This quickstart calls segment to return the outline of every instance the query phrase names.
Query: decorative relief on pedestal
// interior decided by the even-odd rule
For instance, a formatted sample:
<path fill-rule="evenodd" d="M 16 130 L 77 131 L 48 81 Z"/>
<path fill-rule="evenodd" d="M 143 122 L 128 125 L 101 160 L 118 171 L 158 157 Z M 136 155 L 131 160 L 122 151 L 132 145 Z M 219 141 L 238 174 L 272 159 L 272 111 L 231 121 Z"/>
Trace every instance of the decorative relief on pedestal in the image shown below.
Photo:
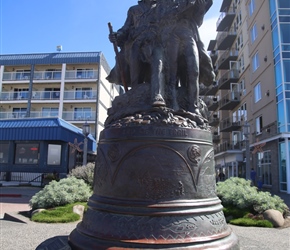
<path fill-rule="evenodd" d="M 113 162 L 117 161 L 118 160 L 119 160 L 122 154 L 120 147 L 118 144 L 112 144 L 111 146 L 110 144 L 107 154 L 109 159 Z"/>
<path fill-rule="evenodd" d="M 177 183 L 172 182 L 172 179 L 164 178 L 151 178 L 149 174 L 142 177 L 139 177 L 140 188 L 147 190 L 145 195 L 147 199 L 156 200 L 160 199 L 173 198 L 179 198 L 184 195 L 185 195 L 184 186 L 181 180 Z"/>
<path fill-rule="evenodd" d="M 195 164 L 198 164 L 201 160 L 201 150 L 199 146 L 197 145 L 192 145 L 188 150 L 188 156 L 189 160 Z"/>
<path fill-rule="evenodd" d="M 198 189 L 198 194 L 199 198 L 203 198 L 214 197 L 216 196 L 216 188 L 215 179 L 215 175 L 201 175 L 200 177 L 200 181 L 197 187 Z"/>
<path fill-rule="evenodd" d="M 109 169 L 108 169 L 104 155 L 102 151 L 100 150 L 98 150 L 98 155 L 95 166 L 95 177 L 94 175 L 95 185 L 99 186 L 97 187 L 102 187 L 105 182 L 106 182 L 108 174 Z"/>
<path fill-rule="evenodd" d="M 99 237 L 110 238 L 117 240 L 120 239 L 145 241 L 149 239 L 157 240 L 160 239 L 166 239 L 175 242 L 181 242 L 186 239 L 192 241 L 194 241 L 200 237 L 214 236 L 221 233 L 229 234 L 228 227 L 226 223 L 222 212 L 212 213 L 214 214 L 200 215 L 164 216 L 136 216 L 132 215 L 128 216 L 119 214 L 109 214 L 99 211 L 90 209 L 86 212 L 90 215 L 95 214 L 89 217 L 93 220 L 84 220 L 81 226 L 82 230 L 88 230 Z M 99 228 L 98 225 L 106 225 L 106 227 Z"/>
<path fill-rule="evenodd" d="M 168 191 L 174 192 L 178 189 L 179 190 L 181 185 L 180 183 L 172 184 L 172 180 L 169 178 L 164 178 L 160 176 L 160 178 L 153 177 L 152 174 L 153 174 L 152 170 L 159 170 L 163 167 L 165 171 L 176 169 L 176 167 L 172 168 L 171 166 L 173 162 L 169 162 L 166 164 L 163 163 L 167 161 L 168 155 L 174 154 L 179 165 L 179 172 L 183 172 L 187 169 L 186 173 L 191 175 L 192 183 L 195 190 L 196 188 L 195 178 L 192 169 L 183 155 L 173 148 L 160 144 L 147 144 L 134 148 L 127 153 L 118 163 L 113 175 L 112 182 L 114 184 L 116 180 L 121 169 L 126 168 L 128 164 L 125 164 L 126 161 L 132 161 L 133 158 L 137 160 L 139 159 L 138 157 L 134 158 L 135 155 L 139 153 L 144 156 L 144 151 L 149 149 L 151 153 L 146 159 L 148 161 L 146 169 L 151 169 L 151 171 L 143 173 L 141 177 L 139 177 L 139 183 L 145 184 L 146 188 L 149 188 L 155 186 L 160 193 L 168 193 Z M 156 150 L 160 150 L 164 150 L 164 154 L 158 154 Z M 149 165 L 153 165 L 156 164 L 156 167 L 149 168 Z M 154 163 L 150 162 L 150 159 L 154 159 Z M 164 166 L 162 165 L 167 165 L 169 166 Z"/>
<path fill-rule="evenodd" d="M 223 212 L 220 212 L 216 214 L 218 216 L 212 216 L 212 218 L 210 220 L 211 225 L 217 228 L 218 229 L 222 228 L 226 222 L 225 219 Z"/>
<path fill-rule="evenodd" d="M 211 149 L 205 153 L 204 157 L 202 157 L 200 147 L 196 145 L 194 145 L 189 148 L 187 153 L 190 160 L 190 161 L 194 163 L 194 169 L 198 170 L 196 171 L 194 171 L 195 177 L 196 175 L 195 183 L 198 185 L 200 178 L 200 176 L 206 174 L 207 171 L 213 169 L 213 161 L 214 153 L 213 149 Z"/>

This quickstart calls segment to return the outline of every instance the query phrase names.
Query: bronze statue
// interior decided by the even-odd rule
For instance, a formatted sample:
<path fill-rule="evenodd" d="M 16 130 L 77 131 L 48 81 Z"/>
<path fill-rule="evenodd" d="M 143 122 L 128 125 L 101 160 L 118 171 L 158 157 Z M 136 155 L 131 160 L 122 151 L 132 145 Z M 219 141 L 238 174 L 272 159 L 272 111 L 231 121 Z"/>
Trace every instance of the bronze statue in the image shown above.
<path fill-rule="evenodd" d="M 117 43 L 121 49 L 120 54 L 121 60 L 125 69 L 124 73 L 128 86 L 133 86 L 137 84 L 145 81 L 149 81 L 148 75 L 145 68 L 142 68 L 141 61 L 138 47 L 136 50 L 136 42 L 135 40 L 138 36 L 137 29 L 139 33 L 140 28 L 139 28 L 143 18 L 149 10 L 155 6 L 155 0 L 142 0 L 138 1 L 138 5 L 135 5 L 129 8 L 127 15 L 127 18 L 122 28 L 120 28 L 116 33 L 110 34 L 109 39 L 112 42 L 117 41 Z M 119 68 L 117 63 L 107 78 L 110 82 L 115 83 L 121 84 Z"/>
<path fill-rule="evenodd" d="M 200 115 L 199 104 L 199 83 L 201 82 L 207 85 L 211 85 L 215 78 L 210 58 L 205 51 L 204 46 L 199 36 L 198 27 L 202 24 L 204 15 L 212 4 L 212 0 L 166 0 L 150 1 L 144 0 L 137 5 L 130 8 L 128 12 L 128 17 L 124 25 L 114 36 L 110 35 L 110 41 L 119 40 L 123 61 L 126 68 L 126 78 L 132 88 L 141 83 L 148 82 L 151 84 L 151 101 L 153 106 L 166 106 L 175 110 L 180 109 L 177 95 L 178 87 L 182 86 L 187 89 L 188 97 L 187 96 L 188 103 L 187 110 L 195 114 Z M 115 67 L 108 78 L 111 82 L 116 81 L 110 76 L 116 73 Z"/>
<path fill-rule="evenodd" d="M 78 227 L 69 235 L 69 244 L 73 250 L 140 249 L 148 250 L 155 249 L 180 250 L 213 249 L 239 249 L 238 240 L 226 223 L 220 199 L 216 196 L 214 153 L 211 130 L 207 120 L 207 107 L 199 97 L 199 86 L 201 82 L 207 85 L 211 84 L 215 77 L 210 59 L 199 36 L 198 28 L 202 23 L 204 15 L 212 4 L 212 0 L 142 0 L 129 9 L 127 19 L 123 27 L 115 33 L 109 35 L 110 42 L 118 42 L 123 72 L 130 90 L 114 99 L 108 113 L 104 129 L 100 134 L 94 176 L 94 193 L 88 203 L 88 209 Z M 108 77 L 109 81 L 120 83 L 119 65 L 117 64 Z"/>

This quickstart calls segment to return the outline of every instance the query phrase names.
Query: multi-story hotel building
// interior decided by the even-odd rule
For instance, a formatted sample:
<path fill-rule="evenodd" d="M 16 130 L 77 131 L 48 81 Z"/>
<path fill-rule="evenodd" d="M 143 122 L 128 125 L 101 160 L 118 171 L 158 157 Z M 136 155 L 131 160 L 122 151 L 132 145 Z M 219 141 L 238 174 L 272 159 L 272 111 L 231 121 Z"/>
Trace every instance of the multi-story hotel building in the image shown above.
<path fill-rule="evenodd" d="M 71 123 L 78 127 L 82 127 L 85 122 L 89 123 L 91 133 L 97 140 L 99 132 L 103 129 L 105 120 L 107 116 L 107 110 L 115 96 L 119 94 L 120 87 L 110 83 L 105 79 L 108 74 L 110 69 L 105 58 L 101 52 L 75 52 L 69 53 L 58 52 L 54 53 L 0 55 L 0 119 L 36 118 L 51 117 L 58 117 Z"/>
<path fill-rule="evenodd" d="M 254 168 L 257 174 L 257 182 L 275 193 L 279 191 L 290 193 L 290 31 L 290 0 L 222 0 L 220 10 L 221 14 L 217 22 L 217 35 L 215 39 L 210 41 L 208 48 L 217 74 L 217 84 L 208 88 L 201 87 L 201 94 L 208 105 L 210 113 L 210 123 L 213 129 L 216 168 L 217 174 L 221 171 L 225 173 L 227 178 L 234 176 L 244 177 L 249 176 L 250 169 Z"/>
<path fill-rule="evenodd" d="M 61 174 L 67 174 L 72 168 L 85 162 L 83 156 L 88 153 L 95 150 L 97 140 L 100 132 L 104 127 L 107 111 L 116 95 L 120 93 L 120 86 L 109 83 L 106 79 L 110 69 L 102 53 L 98 52 L 77 52 L 67 53 L 58 52 L 54 53 L 0 55 L 0 180 L 12 180 L 32 182 L 36 180 L 40 180 L 43 174 L 55 172 Z M 90 133 L 87 144 L 81 128 L 85 124 L 90 126 Z"/>

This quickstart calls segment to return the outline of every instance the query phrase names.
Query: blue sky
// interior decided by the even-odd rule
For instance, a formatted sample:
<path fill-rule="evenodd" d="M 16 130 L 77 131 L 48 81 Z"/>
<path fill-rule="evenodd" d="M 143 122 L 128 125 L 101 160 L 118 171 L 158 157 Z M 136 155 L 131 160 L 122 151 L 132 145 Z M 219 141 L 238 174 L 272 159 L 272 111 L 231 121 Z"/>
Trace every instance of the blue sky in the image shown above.
<path fill-rule="evenodd" d="M 108 40 L 108 28 L 107 23 L 111 22 L 115 31 L 124 24 L 129 7 L 136 4 L 138 0 L 0 0 L 0 54 L 38 53 L 49 52 L 56 52 L 56 45 L 62 45 L 63 52 L 86 51 L 102 51 L 111 67 L 114 67 L 114 53 L 112 45 Z M 214 0 L 214 4 L 206 15 L 204 23 L 200 29 L 201 36 L 207 48 L 209 40 L 216 37 L 215 26 L 220 13 L 219 12 L 221 0 Z"/>

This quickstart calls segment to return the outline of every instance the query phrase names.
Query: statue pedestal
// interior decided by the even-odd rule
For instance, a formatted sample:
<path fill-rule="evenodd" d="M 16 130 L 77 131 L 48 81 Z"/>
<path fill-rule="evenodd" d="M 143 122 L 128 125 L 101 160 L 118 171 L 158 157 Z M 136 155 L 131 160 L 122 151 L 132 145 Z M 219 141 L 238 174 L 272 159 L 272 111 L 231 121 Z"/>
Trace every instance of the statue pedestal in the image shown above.
<path fill-rule="evenodd" d="M 69 242 L 72 249 L 204 249 L 239 249 L 237 237 L 232 233 L 225 220 L 221 204 L 215 193 L 215 181 L 214 158 L 211 132 L 197 128 L 186 128 L 163 125 L 151 125 L 145 118 L 139 124 L 135 122 L 124 127 L 114 128 L 108 128 L 102 131 L 98 147 L 94 184 L 94 193 L 88 203 L 89 207 L 84 216 L 83 220 L 69 236 Z"/>

